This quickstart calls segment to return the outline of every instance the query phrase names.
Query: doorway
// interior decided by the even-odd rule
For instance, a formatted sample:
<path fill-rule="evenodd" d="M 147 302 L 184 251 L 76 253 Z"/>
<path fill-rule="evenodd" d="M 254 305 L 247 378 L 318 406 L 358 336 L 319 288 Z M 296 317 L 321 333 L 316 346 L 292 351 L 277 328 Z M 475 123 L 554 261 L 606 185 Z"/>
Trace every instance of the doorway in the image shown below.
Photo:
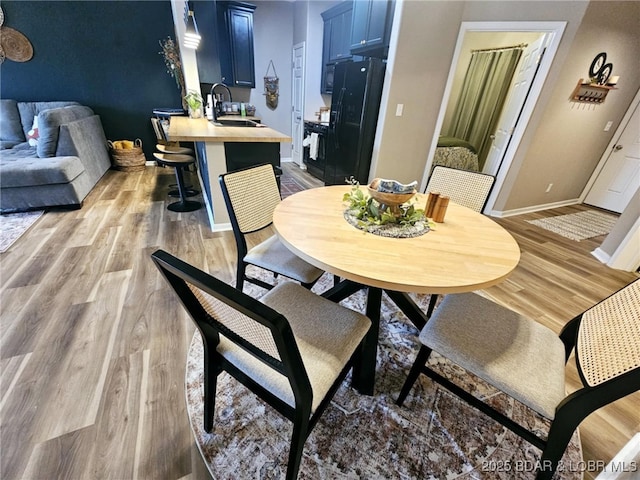
<path fill-rule="evenodd" d="M 500 212 L 493 212 L 493 207 L 502 187 L 509 168 L 532 113 L 558 48 L 566 22 L 462 22 L 447 83 L 428 159 L 421 183 L 423 189 L 426 186 L 438 144 L 439 137 L 443 130 L 443 125 L 450 120 L 457 97 L 470 57 L 470 44 L 474 36 L 492 41 L 509 42 L 505 44 L 523 43 L 540 44 L 544 45 L 545 52 L 535 70 L 535 74 L 528 81 L 526 89 L 520 89 L 526 94 L 509 95 L 502 112 L 510 112 L 514 122 L 507 127 L 504 123 L 500 126 L 508 135 L 502 137 L 502 144 L 499 151 L 495 149 L 489 166 L 496 177 L 495 185 L 483 212 L 488 214 Z"/>
<path fill-rule="evenodd" d="M 291 119 L 292 131 L 292 161 L 296 163 L 300 166 L 303 166 L 303 149 L 302 145 L 304 133 L 304 124 L 303 120 L 304 116 L 305 69 L 305 43 L 301 42 L 293 46 L 292 57 L 292 115 Z"/>

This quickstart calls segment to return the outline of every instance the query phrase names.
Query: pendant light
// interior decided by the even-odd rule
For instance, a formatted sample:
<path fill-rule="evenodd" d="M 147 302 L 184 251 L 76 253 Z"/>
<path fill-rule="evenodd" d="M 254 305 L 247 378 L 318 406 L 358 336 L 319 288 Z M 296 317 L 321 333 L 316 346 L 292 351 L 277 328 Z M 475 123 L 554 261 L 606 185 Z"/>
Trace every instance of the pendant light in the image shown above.
<path fill-rule="evenodd" d="M 199 34 L 193 11 L 190 5 L 190 2 L 185 2 L 185 23 L 186 27 L 184 39 L 184 47 L 192 49 L 197 49 L 199 45 L 201 38 Z"/>

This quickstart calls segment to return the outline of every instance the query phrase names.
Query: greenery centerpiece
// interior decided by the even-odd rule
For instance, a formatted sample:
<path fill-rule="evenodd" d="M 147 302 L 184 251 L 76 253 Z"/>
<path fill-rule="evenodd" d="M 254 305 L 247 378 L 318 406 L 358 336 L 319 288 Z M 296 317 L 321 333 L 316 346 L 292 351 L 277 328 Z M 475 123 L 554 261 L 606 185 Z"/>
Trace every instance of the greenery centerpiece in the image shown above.
<path fill-rule="evenodd" d="M 355 227 L 368 232 L 383 236 L 398 238 L 415 237 L 428 232 L 431 227 L 423 209 L 416 207 L 416 201 L 414 195 L 398 194 L 409 200 L 397 205 L 390 205 L 382 203 L 363 191 L 357 181 L 352 179 L 348 182 L 353 186 L 350 191 L 344 194 L 343 199 L 347 206 L 344 215 L 345 219 Z M 368 191 L 372 192 L 371 186 Z"/>

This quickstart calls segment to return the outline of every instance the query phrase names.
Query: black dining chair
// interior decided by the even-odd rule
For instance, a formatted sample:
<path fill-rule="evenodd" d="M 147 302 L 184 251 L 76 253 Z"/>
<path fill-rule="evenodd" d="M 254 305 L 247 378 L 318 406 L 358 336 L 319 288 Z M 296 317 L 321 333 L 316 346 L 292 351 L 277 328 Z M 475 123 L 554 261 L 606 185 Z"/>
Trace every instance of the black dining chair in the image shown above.
<path fill-rule="evenodd" d="M 402 405 L 413 385 L 422 372 L 543 451 L 536 479 L 545 480 L 552 477 L 576 428 L 592 412 L 640 389 L 640 278 L 568 322 L 559 335 L 540 324 L 474 293 L 447 295 L 420 333 L 421 347 L 396 403 Z M 547 439 L 542 438 L 444 377 L 426 364 L 433 350 L 551 421 Z M 582 387 L 567 396 L 565 388 L 565 366 L 573 351 Z"/>
<path fill-rule="evenodd" d="M 209 433 L 213 432 L 217 378 L 220 373 L 226 372 L 293 423 L 293 429 L 286 476 L 290 480 L 297 477 L 305 441 L 361 353 L 363 340 L 372 325 L 366 316 L 316 295 L 295 282 L 283 282 L 271 290 L 259 301 L 162 250 L 152 253 L 153 260 L 175 292 L 201 333 L 204 350 L 204 428 Z"/>
<path fill-rule="evenodd" d="M 324 272 L 301 259 L 293 253 L 274 235 L 248 250 L 247 235 L 264 230 L 271 226 L 274 210 L 281 200 L 280 192 L 278 188 L 274 168 L 270 163 L 222 174 L 219 178 L 220 184 L 232 227 L 237 249 L 237 264 L 236 287 L 241 291 L 246 280 L 269 290 L 274 285 L 246 275 L 246 267 L 250 264 L 297 281 L 307 288 L 311 288 Z"/>

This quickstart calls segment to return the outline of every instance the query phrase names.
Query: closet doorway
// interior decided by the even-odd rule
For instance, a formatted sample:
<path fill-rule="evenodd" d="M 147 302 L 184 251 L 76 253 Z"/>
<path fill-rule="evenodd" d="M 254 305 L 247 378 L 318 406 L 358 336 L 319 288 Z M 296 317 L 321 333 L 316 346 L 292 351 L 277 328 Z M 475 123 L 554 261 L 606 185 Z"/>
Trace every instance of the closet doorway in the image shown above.
<path fill-rule="evenodd" d="M 479 50 L 502 50 L 506 47 L 523 45 L 521 57 L 514 71 L 510 72 L 510 88 L 503 93 L 504 107 L 497 113 L 490 131 L 485 134 L 489 137 L 473 140 L 479 144 L 472 149 L 477 153 L 484 148 L 478 169 L 496 176 L 496 183 L 484 212 L 490 214 L 516 150 L 538 98 L 558 47 L 566 22 L 463 22 L 460 31 L 437 123 L 436 130 L 421 185 L 426 185 L 434 162 L 444 145 L 449 145 L 454 131 L 456 110 L 461 111 L 458 100 L 464 87 L 466 73 L 471 61 L 473 52 Z M 455 145 L 458 139 L 453 137 Z"/>

